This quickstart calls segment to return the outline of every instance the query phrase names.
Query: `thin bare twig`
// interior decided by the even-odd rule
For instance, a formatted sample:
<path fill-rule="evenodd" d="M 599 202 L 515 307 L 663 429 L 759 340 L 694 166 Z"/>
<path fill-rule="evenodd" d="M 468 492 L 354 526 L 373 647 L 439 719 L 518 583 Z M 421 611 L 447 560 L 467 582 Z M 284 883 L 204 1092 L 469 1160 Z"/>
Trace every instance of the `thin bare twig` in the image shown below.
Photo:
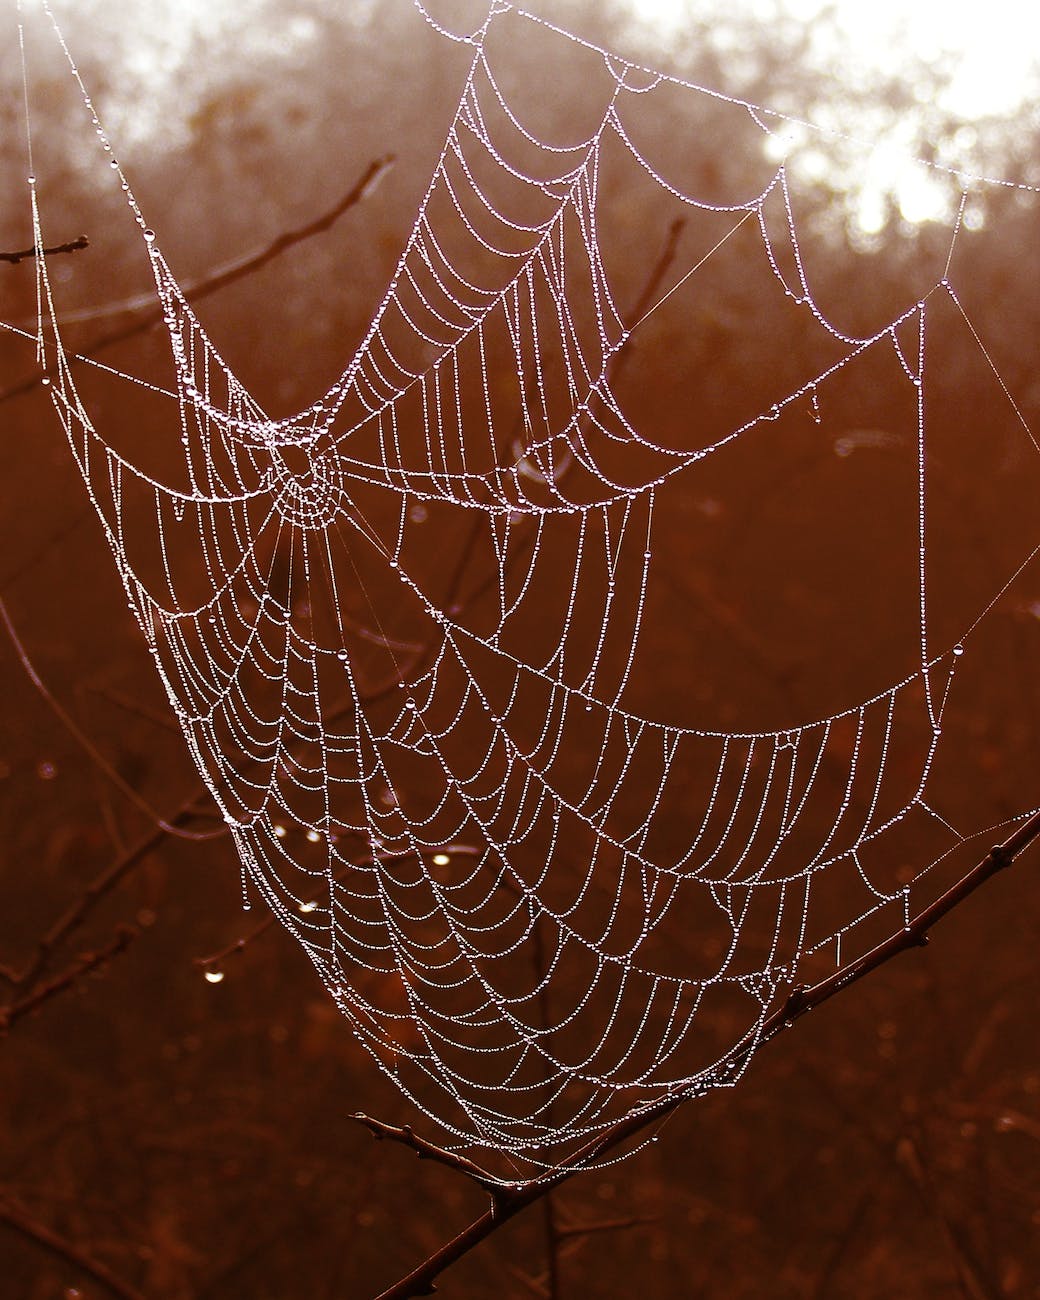
<path fill-rule="evenodd" d="M 202 970 L 213 971 L 219 969 L 227 958 L 241 953 L 258 938 L 276 927 L 279 917 L 272 911 L 246 933 L 222 948 L 206 956 L 195 958 L 193 963 Z M 345 864 L 345 869 L 365 868 L 414 856 L 414 850 L 400 853 L 383 853 L 353 857 Z M 451 843 L 438 849 L 427 849 L 428 854 L 444 853 L 454 856 L 476 856 L 480 851 L 475 846 Z M 339 882 L 341 873 L 333 873 L 333 880 Z"/>
<path fill-rule="evenodd" d="M 650 1225 L 659 1221 L 658 1216 L 625 1216 L 588 1223 L 559 1226 L 556 1233 L 561 1240 L 568 1239 L 583 1238 L 601 1233 L 621 1231 Z"/>
<path fill-rule="evenodd" d="M 14 625 L 4 601 L 0 597 L 0 623 L 8 636 L 19 662 L 35 689 L 71 736 L 86 753 L 97 770 L 101 773 L 141 812 L 167 834 L 181 834 L 176 823 L 167 823 L 125 779 L 101 752 L 43 680 L 32 661 Z M 222 827 L 218 833 L 224 835 L 227 829 Z M 206 838 L 204 834 L 188 838 Z"/>
<path fill-rule="evenodd" d="M 330 229 L 341 216 L 371 195 L 379 183 L 395 162 L 394 155 L 386 155 L 372 161 L 343 197 L 329 210 L 311 222 L 278 235 L 261 250 L 230 262 L 203 279 L 188 283 L 181 291 L 188 302 L 194 303 L 257 271 L 296 245 Z M 141 333 L 163 320 L 164 308 L 150 307 L 133 324 L 100 339 L 91 348 L 91 354 Z"/>
<path fill-rule="evenodd" d="M 361 1112 L 356 1112 L 351 1117 L 369 1130 L 377 1140 L 387 1139 L 405 1146 L 414 1152 L 419 1159 L 427 1159 L 446 1166 L 464 1175 L 496 1196 L 501 1194 L 504 1185 L 495 1176 L 464 1156 L 444 1149 L 416 1134 L 410 1125 L 395 1126 L 373 1118 Z"/>
<path fill-rule="evenodd" d="M 833 1283 L 843 1260 L 859 1231 L 876 1194 L 875 1184 L 871 1183 L 856 1201 L 845 1225 L 823 1263 L 816 1278 L 812 1300 L 823 1300 L 834 1294 Z"/>
<path fill-rule="evenodd" d="M 937 1219 L 947 1246 L 965 1300 L 996 1300 L 996 1290 L 982 1275 L 977 1261 L 973 1258 L 965 1243 L 964 1235 L 950 1219 L 943 1206 L 931 1172 L 927 1166 L 919 1145 L 911 1135 L 905 1135 L 897 1146 L 897 1158 L 904 1167 L 915 1185 L 925 1206 Z"/>
<path fill-rule="evenodd" d="M 32 1216 L 25 1207 L 0 1188 L 0 1221 L 22 1236 L 32 1241 L 60 1260 L 92 1278 L 118 1300 L 146 1300 L 141 1292 L 120 1278 L 104 1264 L 96 1259 L 84 1249 L 70 1242 Z"/>
<path fill-rule="evenodd" d="M 371 162 L 344 197 L 323 215 L 305 225 L 280 234 L 261 250 L 229 263 L 203 279 L 188 284 L 183 290 L 186 301 L 193 303 L 255 272 L 301 242 L 326 231 L 342 216 L 369 196 L 395 161 L 394 155 L 386 155 Z M 95 356 L 97 352 L 147 331 L 163 319 L 163 308 L 150 306 L 133 323 L 100 338 L 82 351 L 67 358 L 69 364 Z M 37 375 L 0 392 L 0 403 L 36 388 L 44 376 Z"/>
<path fill-rule="evenodd" d="M 506 1262 L 505 1270 L 539 1300 L 551 1300 L 550 1294 L 545 1284 L 537 1278 L 533 1277 L 522 1269 Z"/>
<path fill-rule="evenodd" d="M 796 1020 L 906 950 L 927 943 L 929 929 L 987 881 L 1009 865 L 1040 833 L 1040 811 L 1029 817 L 1011 836 L 991 849 L 982 860 L 899 932 L 813 986 L 793 988 L 783 1004 L 758 1026 L 739 1041 L 718 1069 L 728 1077 L 734 1077 L 757 1049 L 790 1027 Z M 545 1174 L 523 1184 L 503 1184 L 489 1209 L 399 1281 L 379 1294 L 376 1300 L 403 1300 L 431 1294 L 438 1275 L 530 1205 L 536 1203 L 552 1189 L 590 1167 L 614 1149 L 625 1144 L 690 1100 L 688 1094 L 679 1094 L 631 1112 Z"/>
<path fill-rule="evenodd" d="M 0 252 L 0 262 L 16 264 L 26 260 L 34 259 L 41 255 L 46 256 L 76 252 L 89 247 L 89 241 L 87 235 L 81 235 L 75 239 L 58 245 L 41 248 L 35 246 L 16 252 Z"/>
<path fill-rule="evenodd" d="M 115 937 L 101 949 L 83 954 L 59 976 L 37 987 L 30 993 L 0 1008 L 0 1034 L 5 1033 L 15 1022 L 36 1010 L 45 1002 L 77 985 L 86 976 L 100 969 L 127 948 L 140 932 L 137 927 L 124 924 L 118 927 Z"/>

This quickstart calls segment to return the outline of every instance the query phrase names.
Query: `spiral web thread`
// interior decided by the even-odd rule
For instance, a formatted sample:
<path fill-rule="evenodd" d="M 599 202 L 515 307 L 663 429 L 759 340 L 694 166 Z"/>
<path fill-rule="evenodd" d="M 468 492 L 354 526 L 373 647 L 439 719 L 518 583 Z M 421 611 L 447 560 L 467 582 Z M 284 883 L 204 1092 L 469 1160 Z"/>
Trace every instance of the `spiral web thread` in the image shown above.
<path fill-rule="evenodd" d="M 39 258 L 40 350 L 53 400 L 187 743 L 236 843 L 246 881 L 301 944 L 362 1046 L 457 1148 L 499 1152 L 515 1170 L 546 1167 L 634 1106 L 735 1082 L 732 1024 L 753 1035 L 814 955 L 838 962 L 871 919 L 885 932 L 909 924 L 912 890 L 962 838 L 925 798 L 961 646 L 930 647 L 925 576 L 925 320 L 936 298 L 957 299 L 947 277 L 870 337 L 850 337 L 823 317 L 804 272 L 785 165 L 773 167 L 762 190 L 733 205 L 685 193 L 641 153 L 628 119 L 662 88 L 763 142 L 787 119 L 738 100 L 644 69 L 552 28 L 595 64 L 603 81 L 597 121 L 581 140 L 543 141 L 502 92 L 490 41 L 506 16 L 519 36 L 542 20 L 497 3 L 470 42 L 473 58 L 439 161 L 388 290 L 356 355 L 319 401 L 292 419 L 270 419 L 225 364 L 188 304 L 115 159 L 109 158 L 144 237 L 170 341 L 176 385 L 152 391 L 179 415 L 180 442 L 159 471 L 133 463 L 94 426 L 63 349 L 45 258 Z M 658 528 L 655 503 L 672 480 L 795 409 L 816 420 L 836 375 L 879 350 L 893 358 L 917 427 L 919 583 L 918 669 L 859 706 L 782 731 L 731 733 L 670 725 L 629 706 Z M 611 384 L 633 330 L 606 274 L 599 230 L 600 168 L 618 154 L 720 237 L 755 231 L 773 283 L 834 349 L 834 361 L 748 420 L 695 447 L 672 445 L 630 422 Z M 910 820 L 930 828 L 935 853 L 899 884 L 881 870 L 887 836 Z M 726 936 L 709 957 L 696 940 L 707 916 Z M 476 567 L 486 580 L 466 597 L 460 574 Z M 83 89 L 103 151 L 113 149 Z M 837 879 L 840 907 L 816 902 Z M 917 755 L 892 769 L 896 743 Z M 32 183 L 35 239 L 44 241 Z"/>

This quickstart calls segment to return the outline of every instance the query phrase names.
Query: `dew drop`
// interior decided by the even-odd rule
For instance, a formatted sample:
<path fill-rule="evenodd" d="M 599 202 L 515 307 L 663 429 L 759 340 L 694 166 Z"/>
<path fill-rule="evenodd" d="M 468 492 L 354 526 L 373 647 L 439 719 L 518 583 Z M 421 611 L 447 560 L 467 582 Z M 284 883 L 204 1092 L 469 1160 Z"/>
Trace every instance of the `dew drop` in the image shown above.
<path fill-rule="evenodd" d="M 225 973 L 219 970 L 212 969 L 206 971 L 204 975 L 205 980 L 212 984 L 217 984 L 223 981 Z"/>
<path fill-rule="evenodd" d="M 953 647 L 953 656 L 959 657 L 963 655 L 965 651 L 963 644 L 958 644 Z"/>
<path fill-rule="evenodd" d="M 143 232 L 143 237 L 147 243 L 152 243 L 156 239 L 155 232 L 149 228 L 145 228 Z"/>
<path fill-rule="evenodd" d="M 442 867 L 449 865 L 451 860 L 449 855 L 445 853 L 438 853 L 433 856 L 432 861 L 434 865 Z"/>

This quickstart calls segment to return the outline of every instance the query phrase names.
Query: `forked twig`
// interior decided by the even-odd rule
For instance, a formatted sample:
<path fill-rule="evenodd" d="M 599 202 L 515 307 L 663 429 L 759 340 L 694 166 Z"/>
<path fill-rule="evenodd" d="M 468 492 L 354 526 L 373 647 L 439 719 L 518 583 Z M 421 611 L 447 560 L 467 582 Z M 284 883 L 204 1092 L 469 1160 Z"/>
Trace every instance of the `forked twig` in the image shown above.
<path fill-rule="evenodd" d="M 929 930 L 989 879 L 1004 869 L 1040 834 L 1040 810 L 1029 817 L 1011 836 L 989 850 L 986 856 L 899 932 L 813 986 L 793 988 L 781 1006 L 736 1044 L 718 1069 L 729 1076 L 735 1076 L 760 1046 L 774 1038 L 808 1012 L 906 950 L 927 943 Z M 472 1250 L 509 1220 L 552 1190 L 676 1110 L 690 1097 L 681 1093 L 629 1113 L 551 1170 L 525 1184 L 504 1184 L 488 1210 L 398 1282 L 381 1292 L 375 1300 L 405 1300 L 434 1293 L 436 1280 L 445 1269 Z"/>
<path fill-rule="evenodd" d="M 91 910 L 123 880 L 125 876 L 168 837 L 169 832 L 162 827 L 157 827 L 117 858 L 92 881 L 38 941 L 36 951 L 26 968 L 12 980 L 17 994 L 26 994 L 32 989 L 48 966 L 55 951 L 83 922 Z M 189 804 L 176 813 L 170 824 L 175 825 L 187 817 Z"/>
<path fill-rule="evenodd" d="M 499 1179 L 464 1156 L 444 1149 L 416 1134 L 410 1125 L 395 1126 L 373 1118 L 361 1112 L 355 1112 L 351 1117 L 368 1129 L 377 1140 L 387 1139 L 402 1144 L 414 1152 L 419 1159 L 427 1159 L 454 1169 L 491 1192 L 494 1197 L 508 1195 L 509 1187 L 503 1185 Z"/>

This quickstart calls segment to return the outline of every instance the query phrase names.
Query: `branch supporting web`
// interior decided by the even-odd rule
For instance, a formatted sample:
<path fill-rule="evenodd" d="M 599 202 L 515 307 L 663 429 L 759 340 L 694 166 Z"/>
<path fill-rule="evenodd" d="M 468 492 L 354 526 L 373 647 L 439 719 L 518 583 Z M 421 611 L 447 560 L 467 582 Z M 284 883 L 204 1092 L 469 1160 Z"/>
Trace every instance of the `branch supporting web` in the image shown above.
<path fill-rule="evenodd" d="M 929 784 L 964 645 L 932 644 L 927 577 L 929 344 L 933 317 L 961 319 L 950 269 L 961 217 L 952 224 L 945 272 L 878 327 L 857 335 L 833 323 L 812 294 L 786 165 L 769 161 L 751 192 L 722 195 L 687 184 L 682 167 L 641 145 L 648 113 L 678 105 L 695 131 L 766 157 L 780 115 L 637 66 L 499 3 L 468 42 L 473 56 L 440 157 L 384 299 L 350 363 L 310 408 L 289 419 L 271 418 L 239 381 L 193 312 L 114 157 L 110 161 L 146 243 L 176 380 L 153 394 L 170 412 L 133 447 L 116 446 L 94 422 L 63 340 L 46 258 L 39 256 L 40 355 L 53 401 L 189 748 L 236 842 L 246 885 L 299 941 L 357 1038 L 377 1064 L 458 1148 L 498 1153 L 520 1172 L 548 1167 L 634 1107 L 735 1082 L 734 1050 L 819 962 L 832 968 L 871 937 L 905 926 L 933 868 L 966 839 L 929 800 Z M 776 730 L 726 730 L 681 723 L 653 698 L 654 658 L 641 649 L 663 543 L 687 486 L 738 445 L 820 425 L 852 376 L 875 366 L 896 393 L 908 452 L 906 671 L 870 697 Z M 693 290 L 701 269 L 729 256 L 759 263 L 765 288 L 818 345 L 817 365 L 744 412 L 689 417 L 660 432 L 633 417 L 623 394 L 625 367 L 655 312 Z M 674 206 L 699 250 L 646 300 L 618 289 L 610 242 L 618 223 L 602 198 L 608 177 Z M 589 115 L 569 136 L 545 135 L 503 86 L 510 41 L 533 38 L 585 61 Z M 922 845 L 911 872 L 896 873 L 893 844 Z M 113 148 L 83 90 L 105 156 Z M 33 184 L 35 244 L 45 243 Z"/>

